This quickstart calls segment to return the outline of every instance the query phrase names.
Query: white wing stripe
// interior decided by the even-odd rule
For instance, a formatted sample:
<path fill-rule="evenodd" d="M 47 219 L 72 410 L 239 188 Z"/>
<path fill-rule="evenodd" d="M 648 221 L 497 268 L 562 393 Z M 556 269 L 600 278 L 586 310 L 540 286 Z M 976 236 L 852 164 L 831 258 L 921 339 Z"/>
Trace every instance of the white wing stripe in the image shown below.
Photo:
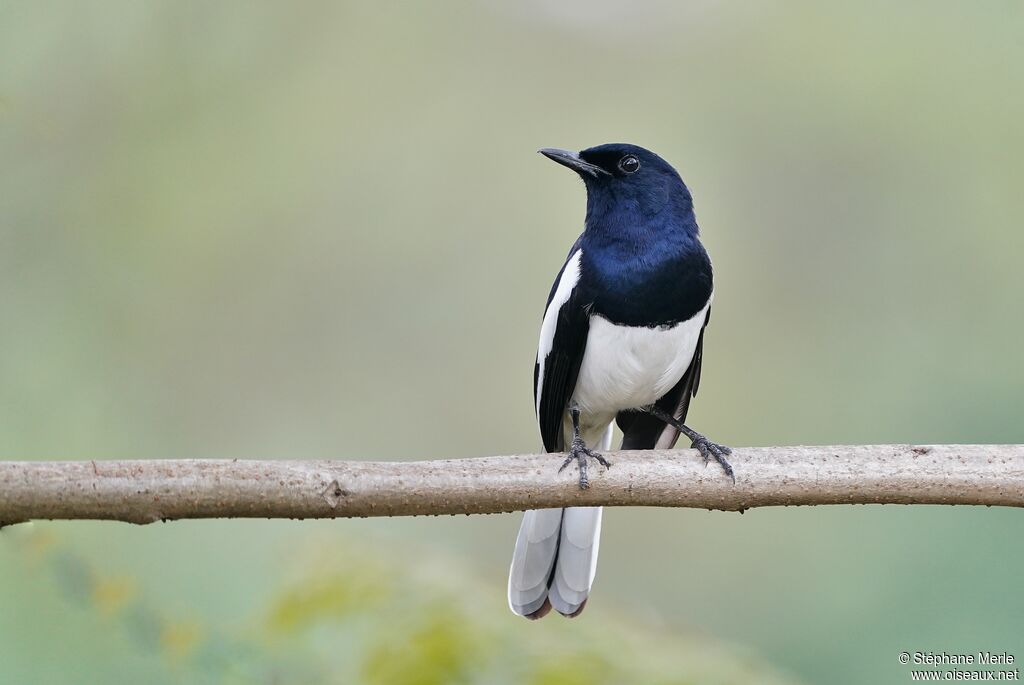
<path fill-rule="evenodd" d="M 556 331 L 558 315 L 561 308 L 569 299 L 580 278 L 580 266 L 582 250 L 577 250 L 567 261 L 553 297 L 545 313 L 541 329 L 537 357 L 538 369 L 536 393 L 536 410 L 538 415 L 541 397 L 541 390 L 543 386 L 546 358 L 551 352 Z"/>

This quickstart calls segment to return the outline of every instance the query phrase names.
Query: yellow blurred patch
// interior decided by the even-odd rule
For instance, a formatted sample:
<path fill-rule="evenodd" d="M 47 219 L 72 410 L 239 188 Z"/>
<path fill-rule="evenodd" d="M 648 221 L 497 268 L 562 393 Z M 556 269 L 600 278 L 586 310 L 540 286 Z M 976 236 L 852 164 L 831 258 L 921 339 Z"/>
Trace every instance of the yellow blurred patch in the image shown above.
<path fill-rule="evenodd" d="M 38 562 L 42 560 L 56 547 L 60 540 L 58 535 L 49 527 L 40 527 L 30 524 L 20 524 L 28 529 L 24 539 L 24 545 L 29 559 L 34 562 Z"/>
<path fill-rule="evenodd" d="M 351 614 L 367 608 L 383 600 L 388 594 L 388 585 L 384 578 L 368 573 L 342 573 L 329 576 L 310 579 L 289 590 L 275 600 L 268 619 L 268 627 L 275 632 L 295 632 L 309 627 L 321 621 L 341 619 Z"/>
<path fill-rule="evenodd" d="M 160 638 L 161 648 L 168 657 L 173 660 L 182 660 L 189 656 L 201 642 L 203 635 L 202 625 L 195 621 L 168 621 L 164 626 Z"/>
<path fill-rule="evenodd" d="M 392 683 L 407 685 L 443 685 L 473 681 L 474 673 L 480 673 L 485 667 L 484 654 L 494 647 L 494 638 L 481 626 L 472 626 L 469 618 L 453 610 L 445 604 L 433 604 L 428 609 L 426 619 L 419 625 L 397 626 L 392 639 L 382 641 L 369 652 L 362 671 L 363 682 L 367 685 L 388 685 Z"/>
<path fill-rule="evenodd" d="M 93 588 L 93 602 L 99 612 L 104 615 L 111 616 L 119 612 L 136 596 L 138 590 L 137 583 L 132 577 L 114 577 L 116 578 L 101 579 L 96 581 Z"/>

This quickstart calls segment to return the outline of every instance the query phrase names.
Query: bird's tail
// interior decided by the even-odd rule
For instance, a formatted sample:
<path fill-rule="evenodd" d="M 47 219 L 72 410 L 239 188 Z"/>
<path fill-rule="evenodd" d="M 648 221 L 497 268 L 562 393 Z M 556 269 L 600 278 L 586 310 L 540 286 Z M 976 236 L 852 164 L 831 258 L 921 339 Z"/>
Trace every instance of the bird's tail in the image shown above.
<path fill-rule="evenodd" d="M 602 507 L 572 507 L 574 508 L 533 510 L 525 512 L 517 539 L 509 576 L 508 597 L 510 607 L 514 613 L 532 619 L 542 618 L 553 608 L 564 616 L 575 617 L 584 609 L 594 580 L 599 548 L 602 514 Z M 598 448 L 606 450 L 610 448 L 612 431 L 609 425 Z"/>

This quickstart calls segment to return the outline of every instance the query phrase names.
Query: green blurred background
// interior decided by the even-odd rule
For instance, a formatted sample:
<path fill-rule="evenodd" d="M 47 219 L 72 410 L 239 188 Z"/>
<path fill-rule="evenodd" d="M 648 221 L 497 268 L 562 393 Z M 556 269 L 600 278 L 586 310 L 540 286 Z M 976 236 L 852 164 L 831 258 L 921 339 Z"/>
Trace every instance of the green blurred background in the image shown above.
<path fill-rule="evenodd" d="M 584 192 L 577 180 L 533 151 L 627 140 L 655 149 L 677 166 L 692 189 L 717 278 L 715 318 L 706 341 L 704 383 L 691 415 L 694 426 L 731 445 L 912 442 L 1021 442 L 1024 167 L 1024 6 L 1016 2 L 502 2 L 440 3 L 0 2 L 0 459 L 92 459 L 193 457 L 411 459 L 528 452 L 538 447 L 529 385 L 540 315 L 551 280 L 582 224 Z M 724 513 L 678 510 L 612 510 L 606 515 L 601 564 L 591 607 L 581 620 L 528 624 L 507 612 L 503 585 L 519 516 L 306 522 L 182 522 L 138 528 L 115 523 L 33 524 L 0 531 L 0 683 L 438 683 L 447 682 L 896 683 L 910 681 L 899 651 L 1006 650 L 1024 659 L 1021 513 L 983 508 L 833 507 Z"/>

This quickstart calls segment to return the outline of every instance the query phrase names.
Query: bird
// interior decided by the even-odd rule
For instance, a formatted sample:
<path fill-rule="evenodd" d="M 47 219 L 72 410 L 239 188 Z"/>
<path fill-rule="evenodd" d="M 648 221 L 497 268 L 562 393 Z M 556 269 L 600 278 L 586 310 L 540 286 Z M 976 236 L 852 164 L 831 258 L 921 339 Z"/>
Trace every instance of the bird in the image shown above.
<path fill-rule="evenodd" d="M 691 193 L 674 167 L 655 153 L 630 143 L 608 143 L 576 152 L 555 148 L 542 148 L 539 154 L 577 173 L 586 187 L 586 212 L 583 231 L 570 250 L 550 290 L 542 320 L 534 372 L 535 412 L 545 452 L 566 454 L 559 471 L 576 462 L 579 488 L 589 488 L 588 464 L 591 459 L 607 469 L 612 465 L 600 452 L 611 448 L 613 422 L 620 426 L 623 450 L 672 448 L 682 433 L 708 464 L 713 458 L 735 483 L 729 448 L 714 442 L 684 424 L 691 399 L 696 395 L 701 377 L 704 333 L 710 319 L 714 289 L 711 259 L 700 241 Z M 509 574 L 508 603 L 514 614 L 537 620 L 553 610 L 569 618 L 578 616 L 586 606 L 595 576 L 602 518 L 601 507 L 526 510 L 519 530 Z"/>

